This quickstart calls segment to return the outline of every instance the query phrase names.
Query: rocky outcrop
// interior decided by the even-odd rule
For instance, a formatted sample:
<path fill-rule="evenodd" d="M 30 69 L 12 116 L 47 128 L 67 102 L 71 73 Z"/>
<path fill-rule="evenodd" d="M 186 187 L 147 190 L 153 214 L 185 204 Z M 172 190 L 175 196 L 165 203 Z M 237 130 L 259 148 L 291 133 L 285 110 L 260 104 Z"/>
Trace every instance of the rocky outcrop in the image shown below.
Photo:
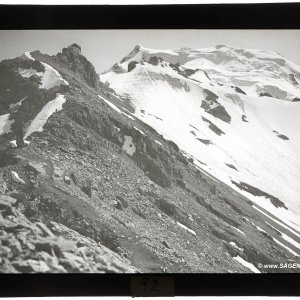
<path fill-rule="evenodd" d="M 242 94 L 246 95 L 246 93 L 240 88 L 236 86 L 235 89 L 236 92 Z"/>
<path fill-rule="evenodd" d="M 85 81 L 89 85 L 94 88 L 97 88 L 99 84 L 99 79 L 94 67 L 86 58 L 85 56 L 81 55 L 81 50 L 80 45 L 74 44 L 66 48 L 63 48 L 61 53 L 58 53 L 55 57 L 54 55 L 54 60 L 59 63 L 64 65 L 75 73 L 81 76 Z"/>
<path fill-rule="evenodd" d="M 139 62 L 133 61 L 129 63 L 128 66 L 128 72 L 132 71 L 136 66 L 138 63 Z"/>
<path fill-rule="evenodd" d="M 163 61 L 160 57 L 152 56 L 150 57 L 148 62 L 153 65 L 156 66 Z"/>
<path fill-rule="evenodd" d="M 271 202 L 276 208 L 281 207 L 288 209 L 282 201 L 276 197 L 265 192 L 244 182 L 241 182 L 239 183 L 232 180 L 230 181 L 240 189 L 245 191 L 255 196 L 265 197 L 266 198 L 270 199 Z"/>
<path fill-rule="evenodd" d="M 215 133 L 220 136 L 220 135 L 225 134 L 222 130 L 217 127 L 214 123 L 204 117 L 202 117 L 202 120 L 208 123 L 209 124 L 209 128 Z"/>
<path fill-rule="evenodd" d="M 30 222 L 16 207 L 17 200 L 9 196 L 0 195 L 0 272 L 5 273 L 38 273 L 95 272 L 111 273 L 136 272 L 136 269 L 118 255 L 107 248 L 63 225 L 55 222 L 50 222 L 51 229 L 41 222 Z"/>
<path fill-rule="evenodd" d="M 217 100 L 219 97 L 214 93 L 207 89 L 204 89 L 206 96 L 204 100 L 202 100 L 201 108 L 202 108 L 208 113 L 214 116 L 215 117 L 220 119 L 225 122 L 230 123 L 231 121 L 231 117 L 226 110 Z"/>
<path fill-rule="evenodd" d="M 157 161 L 145 154 L 141 153 L 136 153 L 136 158 L 140 167 L 143 169 L 146 174 L 152 180 L 163 187 L 170 187 L 171 185 L 171 180 L 168 175 L 164 170 L 163 166 L 158 163 Z"/>
<path fill-rule="evenodd" d="M 285 135 L 278 132 L 274 130 L 272 131 L 275 133 L 276 133 L 278 138 L 285 140 L 289 140 L 289 138 Z"/>

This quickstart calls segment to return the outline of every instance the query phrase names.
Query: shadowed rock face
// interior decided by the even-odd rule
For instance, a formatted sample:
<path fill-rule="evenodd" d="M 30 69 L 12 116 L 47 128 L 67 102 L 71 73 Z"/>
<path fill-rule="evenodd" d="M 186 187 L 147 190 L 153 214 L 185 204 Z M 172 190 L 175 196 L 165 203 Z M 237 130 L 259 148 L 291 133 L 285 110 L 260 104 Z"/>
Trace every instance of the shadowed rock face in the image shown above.
<path fill-rule="evenodd" d="M 232 181 L 232 183 L 238 187 L 240 189 L 252 194 L 252 195 L 261 197 L 265 197 L 269 199 L 270 199 L 271 202 L 276 208 L 281 207 L 288 209 L 283 202 L 276 197 L 265 192 L 261 190 L 246 183 L 242 182 L 238 183 L 239 182 Z"/>
<path fill-rule="evenodd" d="M 138 63 L 139 62 L 133 61 L 129 63 L 128 66 L 128 72 L 132 71 L 136 66 Z"/>
<path fill-rule="evenodd" d="M 62 49 L 62 53 L 59 53 L 54 57 L 56 61 L 62 64 L 63 64 L 74 72 L 78 74 L 85 80 L 87 84 L 94 88 L 97 88 L 99 84 L 99 79 L 94 67 L 81 53 L 78 49 L 78 48 L 71 46 Z"/>
<path fill-rule="evenodd" d="M 242 115 L 242 121 L 245 122 L 249 122 L 247 119 L 246 115 Z"/>
<path fill-rule="evenodd" d="M 235 87 L 235 91 L 238 93 L 240 93 L 246 95 L 246 94 L 241 88 L 237 87 Z"/>
<path fill-rule="evenodd" d="M 205 99 L 202 101 L 201 108 L 202 108 L 208 113 L 214 116 L 215 117 L 220 119 L 225 122 L 230 123 L 231 119 L 231 117 L 223 106 L 217 101 L 218 97 L 218 96 L 209 90 L 207 89 L 204 90 L 204 91 L 206 95 Z"/>
<path fill-rule="evenodd" d="M 218 135 L 226 134 L 222 131 L 222 130 L 217 127 L 214 123 L 203 117 L 202 116 L 203 121 L 207 122 L 209 124 L 209 128 Z"/>
<path fill-rule="evenodd" d="M 276 133 L 278 138 L 285 140 L 289 140 L 289 138 L 285 135 L 278 132 L 274 130 L 272 131 L 275 133 Z"/>

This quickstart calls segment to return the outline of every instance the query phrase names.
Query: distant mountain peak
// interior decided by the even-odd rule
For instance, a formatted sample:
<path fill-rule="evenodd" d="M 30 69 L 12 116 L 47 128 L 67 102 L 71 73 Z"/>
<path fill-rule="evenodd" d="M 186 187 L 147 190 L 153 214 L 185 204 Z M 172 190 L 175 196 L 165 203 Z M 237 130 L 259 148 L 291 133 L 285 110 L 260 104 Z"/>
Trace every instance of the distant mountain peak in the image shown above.
<path fill-rule="evenodd" d="M 79 49 L 81 52 L 81 46 L 76 43 L 71 44 L 73 45 L 68 46 L 68 48 L 72 48 Z"/>

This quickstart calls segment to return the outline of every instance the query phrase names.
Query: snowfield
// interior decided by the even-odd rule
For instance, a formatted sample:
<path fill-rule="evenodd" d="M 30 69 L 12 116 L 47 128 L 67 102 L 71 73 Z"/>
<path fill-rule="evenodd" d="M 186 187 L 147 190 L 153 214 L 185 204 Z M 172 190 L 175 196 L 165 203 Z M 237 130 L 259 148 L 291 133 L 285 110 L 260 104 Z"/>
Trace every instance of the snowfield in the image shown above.
<path fill-rule="evenodd" d="M 44 126 L 51 115 L 56 112 L 62 110 L 62 107 L 66 100 L 63 94 L 58 94 L 54 100 L 48 102 L 36 116 L 27 129 L 24 139 L 25 139 L 30 136 L 33 132 L 39 132 L 43 131 L 43 126 Z"/>
<path fill-rule="evenodd" d="M 69 84 L 66 80 L 62 78 L 58 71 L 51 66 L 43 62 L 40 63 L 44 66 L 45 70 L 44 72 L 36 72 L 38 71 L 32 68 L 28 69 L 25 69 L 19 68 L 18 71 L 22 77 L 28 78 L 32 76 L 32 75 L 36 75 L 40 77 L 41 81 L 40 88 L 45 89 L 50 89 L 56 86 L 65 85 L 69 85 Z M 35 60 L 30 53 L 31 52 L 25 52 L 21 57 L 25 59 Z"/>
<path fill-rule="evenodd" d="M 139 46 L 116 66 L 101 76 L 119 96 L 128 99 L 135 110 L 134 115 L 151 126 L 167 139 L 174 141 L 187 156 L 194 158 L 194 163 L 202 170 L 222 181 L 288 225 L 289 230 L 300 232 L 300 118 L 300 104 L 292 100 L 300 96 L 300 87 L 297 81 L 300 75 L 300 68 L 280 55 L 270 51 L 237 49 L 229 46 L 218 46 L 206 49 L 157 50 L 149 49 Z M 256 195 L 239 187 L 232 182 L 245 183 L 278 199 L 287 207 L 273 204 L 268 197 Z M 148 62 L 153 55 L 164 60 L 155 64 Z M 132 69 L 128 73 L 128 64 L 133 61 L 140 62 Z M 171 64 L 179 63 L 179 73 Z M 188 73 L 183 73 L 188 69 Z"/>
<path fill-rule="evenodd" d="M 42 63 L 45 68 L 45 71 L 42 76 L 42 82 L 40 88 L 47 89 L 49 89 L 56 86 L 60 86 L 61 84 L 66 85 L 68 85 L 68 82 L 62 78 L 62 77 L 58 72 L 58 71 L 49 65 L 45 63 Z"/>

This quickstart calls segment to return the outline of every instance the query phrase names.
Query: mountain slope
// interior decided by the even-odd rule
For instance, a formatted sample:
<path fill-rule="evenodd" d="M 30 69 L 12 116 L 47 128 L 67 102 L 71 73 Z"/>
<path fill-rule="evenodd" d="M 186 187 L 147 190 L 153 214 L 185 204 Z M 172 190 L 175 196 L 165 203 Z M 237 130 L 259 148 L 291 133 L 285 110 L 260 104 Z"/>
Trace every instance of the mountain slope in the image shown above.
<path fill-rule="evenodd" d="M 0 224 L 1 235 L 8 237 L 0 246 L 11 247 L 15 238 L 19 239 L 18 230 L 6 226 L 11 219 L 26 217 L 30 224 L 41 223 L 57 235 L 69 239 L 88 238 L 91 243 L 91 257 L 106 258 L 101 249 L 109 248 L 108 265 L 113 265 L 114 252 L 117 268 L 113 271 L 118 272 L 275 272 L 279 270 L 259 268 L 258 263 L 271 264 L 281 261 L 297 262 L 299 254 L 299 233 L 265 210 L 246 198 L 237 186 L 226 181 L 228 173 L 243 189 L 253 192 L 251 187 L 238 181 L 235 168 L 245 175 L 244 161 L 226 160 L 227 166 L 223 166 L 222 158 L 228 158 L 225 152 L 216 163 L 205 149 L 212 146 L 222 153 L 227 137 L 235 138 L 230 129 L 243 116 L 232 100 L 225 102 L 210 83 L 212 75 L 207 70 L 200 75 L 206 86 L 190 78 L 193 72 L 157 57 L 152 59 L 150 63 L 143 61 L 137 64 L 133 58 L 129 72 L 120 65 L 114 66 L 112 71 L 103 75 L 109 78 L 111 87 L 99 80 L 93 66 L 80 52 L 80 46 L 73 44 L 52 57 L 35 50 L 15 59 L 2 61 L 0 65 L 0 127 L 0 193 L 16 200 L 11 210 L 4 203 L 0 208 L 2 217 Z M 265 202 L 284 211 L 291 211 L 290 204 L 263 189 L 254 191 L 268 197 Z M 26 259 L 33 259 L 38 266 L 40 254 L 20 244 L 19 254 Z M 283 142 L 292 142 L 292 135 L 279 126 L 273 136 Z M 7 265 L 17 265 L 17 256 L 7 255 L 6 259 L 0 262 L 0 270 L 5 271 Z M 253 126 L 254 118 L 247 109 L 245 119 Z M 297 272 L 297 269 L 282 269 L 281 272 Z M 277 136 L 286 134 L 290 140 L 283 140 Z M 218 171 L 224 178 L 224 182 L 218 179 Z M 189 153 L 191 146 L 195 147 L 195 153 Z M 204 155 L 197 160 L 198 150 Z M 239 132 L 234 128 L 233 133 L 238 137 Z M 57 244 L 50 242 L 50 250 Z M 239 94 L 234 87 L 232 94 Z M 36 272 L 27 269 L 23 272 Z M 140 94 L 137 98 L 132 92 Z M 122 64 L 127 64 L 127 57 Z"/>
<path fill-rule="evenodd" d="M 266 51 L 237 49 L 227 46 L 220 46 L 198 50 L 184 49 L 176 51 L 149 49 L 137 46 L 131 53 L 109 71 L 99 77 L 122 97 L 129 100 L 133 107 L 135 116 L 154 128 L 166 138 L 175 142 L 188 156 L 193 158 L 196 165 L 221 180 L 276 216 L 280 218 L 290 226 L 299 231 L 300 227 L 299 193 L 300 165 L 299 158 L 300 150 L 299 119 L 300 107 L 295 99 L 299 98 L 300 89 L 298 84 L 300 68 L 275 53 Z"/>

